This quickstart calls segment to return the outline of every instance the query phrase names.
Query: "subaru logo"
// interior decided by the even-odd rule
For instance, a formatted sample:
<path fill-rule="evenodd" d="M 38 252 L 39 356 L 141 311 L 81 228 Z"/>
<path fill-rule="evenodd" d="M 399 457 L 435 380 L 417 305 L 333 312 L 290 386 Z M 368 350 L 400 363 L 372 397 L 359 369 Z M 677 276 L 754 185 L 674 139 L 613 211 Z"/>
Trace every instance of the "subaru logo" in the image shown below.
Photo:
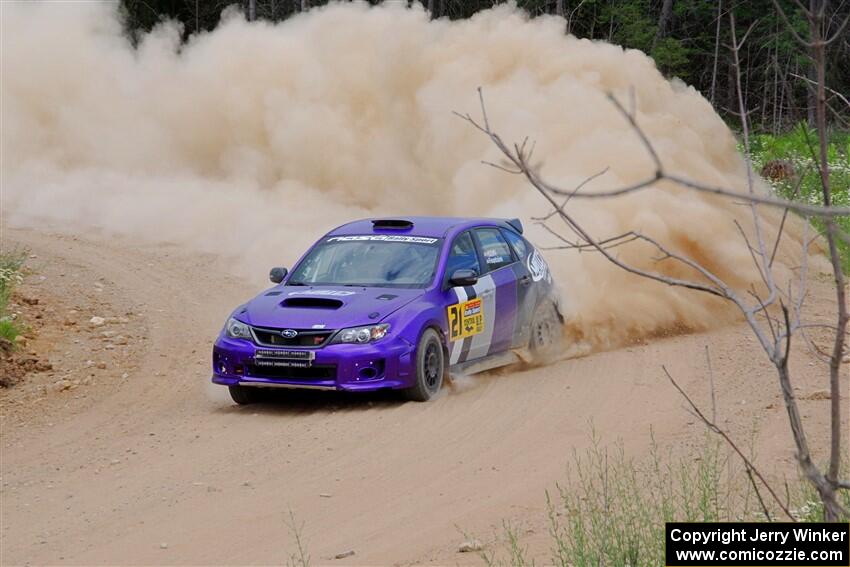
<path fill-rule="evenodd" d="M 295 337 L 299 334 L 296 330 L 290 329 L 285 329 L 280 332 L 281 336 L 285 338 L 289 338 L 290 339 Z"/>

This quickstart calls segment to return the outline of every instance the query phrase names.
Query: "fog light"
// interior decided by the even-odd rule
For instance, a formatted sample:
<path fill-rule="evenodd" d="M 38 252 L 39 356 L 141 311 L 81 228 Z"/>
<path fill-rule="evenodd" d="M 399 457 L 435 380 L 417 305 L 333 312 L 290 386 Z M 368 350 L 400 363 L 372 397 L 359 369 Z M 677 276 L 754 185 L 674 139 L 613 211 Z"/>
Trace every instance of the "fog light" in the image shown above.
<path fill-rule="evenodd" d="M 369 380 L 373 379 L 377 377 L 377 369 L 373 367 L 370 366 L 360 369 L 359 374 L 360 379 Z"/>
<path fill-rule="evenodd" d="M 361 363 L 362 367 L 357 371 L 357 380 L 367 381 L 380 379 L 384 377 L 385 359 L 379 359 Z"/>

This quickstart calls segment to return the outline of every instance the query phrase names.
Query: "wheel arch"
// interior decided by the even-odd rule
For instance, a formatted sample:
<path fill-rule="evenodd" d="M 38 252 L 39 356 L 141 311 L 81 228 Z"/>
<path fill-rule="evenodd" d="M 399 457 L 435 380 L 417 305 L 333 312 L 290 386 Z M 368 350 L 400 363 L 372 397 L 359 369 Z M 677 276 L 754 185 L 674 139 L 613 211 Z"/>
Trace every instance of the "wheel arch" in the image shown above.
<path fill-rule="evenodd" d="M 448 360 L 448 341 L 445 329 L 444 329 L 442 324 L 436 319 L 432 318 L 424 322 L 419 332 L 417 339 L 417 346 L 418 348 L 418 343 L 425 331 L 429 329 L 434 329 L 439 336 L 446 360 Z"/>

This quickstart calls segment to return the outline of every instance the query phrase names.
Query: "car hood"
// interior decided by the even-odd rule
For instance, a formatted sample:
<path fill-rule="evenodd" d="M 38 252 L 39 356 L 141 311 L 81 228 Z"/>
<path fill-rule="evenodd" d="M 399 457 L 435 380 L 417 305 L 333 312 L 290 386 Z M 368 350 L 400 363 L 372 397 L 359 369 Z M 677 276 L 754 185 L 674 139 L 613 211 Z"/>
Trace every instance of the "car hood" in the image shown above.
<path fill-rule="evenodd" d="M 264 327 L 303 329 L 322 328 L 337 329 L 379 322 L 388 315 L 424 294 L 423 289 L 372 288 L 329 286 L 278 286 L 262 293 L 236 311 L 235 316 L 244 322 L 255 326 Z"/>

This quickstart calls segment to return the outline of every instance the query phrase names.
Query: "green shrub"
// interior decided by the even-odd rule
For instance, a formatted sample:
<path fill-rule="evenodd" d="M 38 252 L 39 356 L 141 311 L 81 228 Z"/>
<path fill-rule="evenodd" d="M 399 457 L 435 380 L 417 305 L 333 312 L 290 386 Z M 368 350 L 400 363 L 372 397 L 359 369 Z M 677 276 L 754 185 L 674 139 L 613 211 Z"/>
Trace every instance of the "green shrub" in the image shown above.
<path fill-rule="evenodd" d="M 793 164 L 798 179 L 768 180 L 778 195 L 785 198 L 817 205 L 823 204 L 822 188 L 818 169 L 813 154 L 819 155 L 817 132 L 801 122 L 789 132 L 776 136 L 768 134 L 757 134 L 751 138 L 750 153 L 755 170 L 759 172 L 765 164 L 773 160 L 784 160 Z M 850 206 L 850 131 L 831 130 L 828 137 L 827 159 L 830 171 L 830 183 L 833 206 Z M 850 244 L 839 238 L 838 246 L 844 273 L 850 273 Z M 838 217 L 836 221 L 840 229 L 850 235 L 850 217 Z M 823 222 L 818 219 L 813 219 L 812 223 L 822 234 L 825 228 Z"/>
<path fill-rule="evenodd" d="M 16 337 L 20 335 L 24 332 L 24 328 L 9 318 L 5 317 L 0 319 L 0 337 L 9 341 L 14 341 Z"/>
<path fill-rule="evenodd" d="M 10 316 L 7 311 L 8 302 L 14 287 L 22 282 L 23 278 L 22 268 L 27 255 L 24 251 L 0 252 L 0 337 L 13 342 L 16 337 L 24 332 L 24 327 Z"/>
<path fill-rule="evenodd" d="M 628 457 L 620 444 L 611 449 L 601 446 L 596 438 L 587 452 L 574 455 L 566 484 L 556 486 L 556 492 L 546 494 L 552 555 L 546 562 L 565 567 L 635 567 L 664 565 L 665 523 L 673 521 L 702 522 L 745 521 L 788 521 L 787 517 L 771 499 L 766 489 L 760 485 L 757 493 L 742 461 L 717 438 L 706 435 L 705 440 L 684 455 L 662 454 L 653 440 L 649 457 L 640 459 Z M 823 507 L 814 489 L 803 478 L 794 483 L 774 486 L 796 520 L 806 522 L 823 521 Z M 522 546 L 519 531 L 507 523 L 503 523 L 502 546 L 493 551 L 480 553 L 485 564 L 522 566 L 534 564 Z M 842 498 L 845 506 L 850 507 L 850 491 L 843 491 Z"/>

